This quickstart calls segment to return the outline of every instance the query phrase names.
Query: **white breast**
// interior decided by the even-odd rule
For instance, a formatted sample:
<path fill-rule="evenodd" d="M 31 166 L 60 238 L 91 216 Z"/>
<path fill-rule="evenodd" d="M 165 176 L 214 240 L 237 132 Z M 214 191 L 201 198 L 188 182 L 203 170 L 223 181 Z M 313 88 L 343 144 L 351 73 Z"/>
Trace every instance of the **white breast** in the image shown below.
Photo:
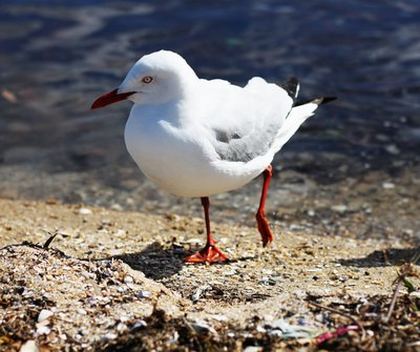
<path fill-rule="evenodd" d="M 267 166 L 270 161 L 265 161 L 252 165 L 240 163 L 229 163 L 220 161 L 211 146 L 206 144 L 205 132 L 198 129 L 185 129 L 175 126 L 171 123 L 170 112 L 160 111 L 168 119 L 161 119 L 157 116 L 148 116 L 147 109 L 134 106 L 131 112 L 125 128 L 125 140 L 128 151 L 138 166 L 146 176 L 162 189 L 179 196 L 194 197 L 201 197 L 232 190 L 242 186 L 254 178 Z"/>

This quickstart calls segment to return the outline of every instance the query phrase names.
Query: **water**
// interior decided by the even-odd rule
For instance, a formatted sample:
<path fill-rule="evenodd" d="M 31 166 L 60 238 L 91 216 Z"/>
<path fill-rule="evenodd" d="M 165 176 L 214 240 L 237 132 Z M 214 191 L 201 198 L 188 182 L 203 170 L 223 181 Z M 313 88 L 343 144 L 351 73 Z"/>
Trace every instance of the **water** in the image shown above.
<path fill-rule="evenodd" d="M 334 95 L 340 97 L 336 103 L 324 107 L 308 122 L 285 148 L 276 161 L 276 169 L 293 170 L 320 183 L 329 183 L 376 169 L 393 173 L 418 163 L 420 142 L 420 4 L 415 0 L 370 2 L 359 0 L 344 1 L 318 0 L 302 2 L 256 1 L 41 1 L 16 0 L 0 3 L 0 89 L 5 99 L 0 97 L 0 196 L 38 198 L 52 197 L 72 202 L 84 202 L 144 209 L 160 204 L 165 209 L 181 204 L 175 197 L 167 197 L 159 192 L 142 177 L 125 151 L 122 135 L 130 104 L 124 103 L 96 112 L 89 111 L 90 104 L 98 95 L 116 87 L 130 66 L 143 54 L 163 48 L 174 50 L 182 54 L 201 77 L 226 79 L 243 85 L 252 75 L 260 75 L 271 81 L 280 82 L 293 75 L 301 79 L 301 92 L 303 99 L 321 95 Z M 243 200 L 250 191 L 245 189 L 233 195 Z"/>

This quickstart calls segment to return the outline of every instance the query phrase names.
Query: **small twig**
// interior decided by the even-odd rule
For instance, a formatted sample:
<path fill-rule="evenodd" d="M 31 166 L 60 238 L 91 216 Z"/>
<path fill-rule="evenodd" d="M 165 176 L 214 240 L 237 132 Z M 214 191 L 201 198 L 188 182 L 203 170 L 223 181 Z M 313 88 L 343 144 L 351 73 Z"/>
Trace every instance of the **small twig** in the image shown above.
<path fill-rule="evenodd" d="M 382 249 L 383 259 L 384 257 L 384 262 L 386 265 L 390 265 L 390 263 L 388 253 L 388 249 L 384 249 L 383 251 Z"/>
<path fill-rule="evenodd" d="M 387 324 L 390 319 L 394 310 L 397 297 L 402 280 L 403 282 L 403 277 L 405 277 L 406 276 L 400 275 L 397 280 L 397 284 L 394 290 L 391 302 L 387 315 L 384 320 L 385 324 L 386 322 Z"/>
<path fill-rule="evenodd" d="M 185 315 L 182 319 L 185 325 L 189 331 L 191 335 L 191 339 L 195 341 L 199 351 L 203 351 L 202 345 L 198 336 L 198 334 L 196 330 L 190 323 L 186 318 Z"/>
<path fill-rule="evenodd" d="M 57 235 L 61 235 L 64 238 L 70 237 L 68 235 L 64 233 L 59 231 L 60 230 L 55 230 L 54 233 L 52 233 L 48 231 L 46 231 L 50 236 L 42 246 L 43 249 L 48 249 L 53 240 L 55 239 Z"/>
<path fill-rule="evenodd" d="M 362 333 L 362 339 L 363 341 L 366 335 L 365 330 L 359 321 L 355 318 L 349 314 L 345 312 L 329 307 L 310 301 L 309 300 L 308 304 L 312 305 L 318 308 L 323 309 L 342 316 L 347 318 L 348 319 L 349 319 L 359 328 Z"/>
<path fill-rule="evenodd" d="M 392 297 L 391 302 L 387 315 L 384 319 L 384 322 L 387 323 L 390 319 L 394 310 L 398 293 L 402 282 L 405 280 L 407 276 L 418 276 L 414 268 L 413 263 L 416 263 L 419 258 L 420 253 L 416 253 L 413 257 L 410 262 L 406 263 L 401 266 L 401 270 L 398 272 L 398 276 L 394 282 L 396 285 L 395 289 L 394 289 Z"/>
<path fill-rule="evenodd" d="M 42 247 L 44 249 L 48 249 L 49 246 L 54 239 L 58 234 L 58 232 L 56 232 L 51 235 L 50 233 L 50 236 L 46 241 Z"/>
<path fill-rule="evenodd" d="M 417 262 L 420 258 L 420 250 L 416 252 L 413 256 L 410 261 L 412 264 L 416 264 Z"/>

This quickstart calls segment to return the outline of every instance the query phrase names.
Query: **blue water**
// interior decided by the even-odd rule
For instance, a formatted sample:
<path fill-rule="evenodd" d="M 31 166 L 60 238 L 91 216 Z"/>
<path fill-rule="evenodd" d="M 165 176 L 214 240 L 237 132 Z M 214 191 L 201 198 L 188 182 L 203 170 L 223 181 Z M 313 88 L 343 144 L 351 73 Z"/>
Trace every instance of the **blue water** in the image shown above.
<path fill-rule="evenodd" d="M 0 90 L 14 93 L 17 103 L 0 97 L 0 166 L 33 164 L 52 173 L 70 171 L 96 172 L 111 165 L 123 165 L 134 168 L 124 148 L 122 133 L 129 106 L 128 102 L 96 113 L 89 111 L 89 106 L 96 96 L 115 87 L 131 65 L 143 54 L 163 48 L 174 50 L 183 55 L 201 77 L 226 79 L 244 85 L 251 76 L 258 75 L 275 82 L 282 82 L 292 75 L 300 78 L 302 99 L 323 95 L 339 96 L 336 103 L 323 107 L 316 116 L 307 122 L 278 159 L 288 167 L 303 172 L 319 172 L 333 165 L 331 155 L 351 173 L 371 168 L 403 168 L 419 161 L 420 132 L 420 3 L 416 0 L 364 1 L 360 0 L 264 1 L 44 1 L 14 0 L 0 2 Z M 301 152 L 311 155 L 314 159 L 298 159 Z M 108 182 L 118 185 L 120 175 Z"/>

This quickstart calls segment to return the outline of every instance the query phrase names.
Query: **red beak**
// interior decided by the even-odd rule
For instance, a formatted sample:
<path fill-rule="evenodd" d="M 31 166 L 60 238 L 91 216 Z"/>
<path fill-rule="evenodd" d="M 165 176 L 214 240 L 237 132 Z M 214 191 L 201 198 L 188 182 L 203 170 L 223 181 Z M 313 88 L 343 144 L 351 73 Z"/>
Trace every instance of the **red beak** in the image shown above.
<path fill-rule="evenodd" d="M 93 103 L 91 107 L 91 109 L 95 109 L 103 107 L 117 102 L 125 100 L 130 96 L 136 93 L 137 92 L 134 92 L 118 93 L 118 89 L 116 89 L 112 91 L 98 97 Z"/>

